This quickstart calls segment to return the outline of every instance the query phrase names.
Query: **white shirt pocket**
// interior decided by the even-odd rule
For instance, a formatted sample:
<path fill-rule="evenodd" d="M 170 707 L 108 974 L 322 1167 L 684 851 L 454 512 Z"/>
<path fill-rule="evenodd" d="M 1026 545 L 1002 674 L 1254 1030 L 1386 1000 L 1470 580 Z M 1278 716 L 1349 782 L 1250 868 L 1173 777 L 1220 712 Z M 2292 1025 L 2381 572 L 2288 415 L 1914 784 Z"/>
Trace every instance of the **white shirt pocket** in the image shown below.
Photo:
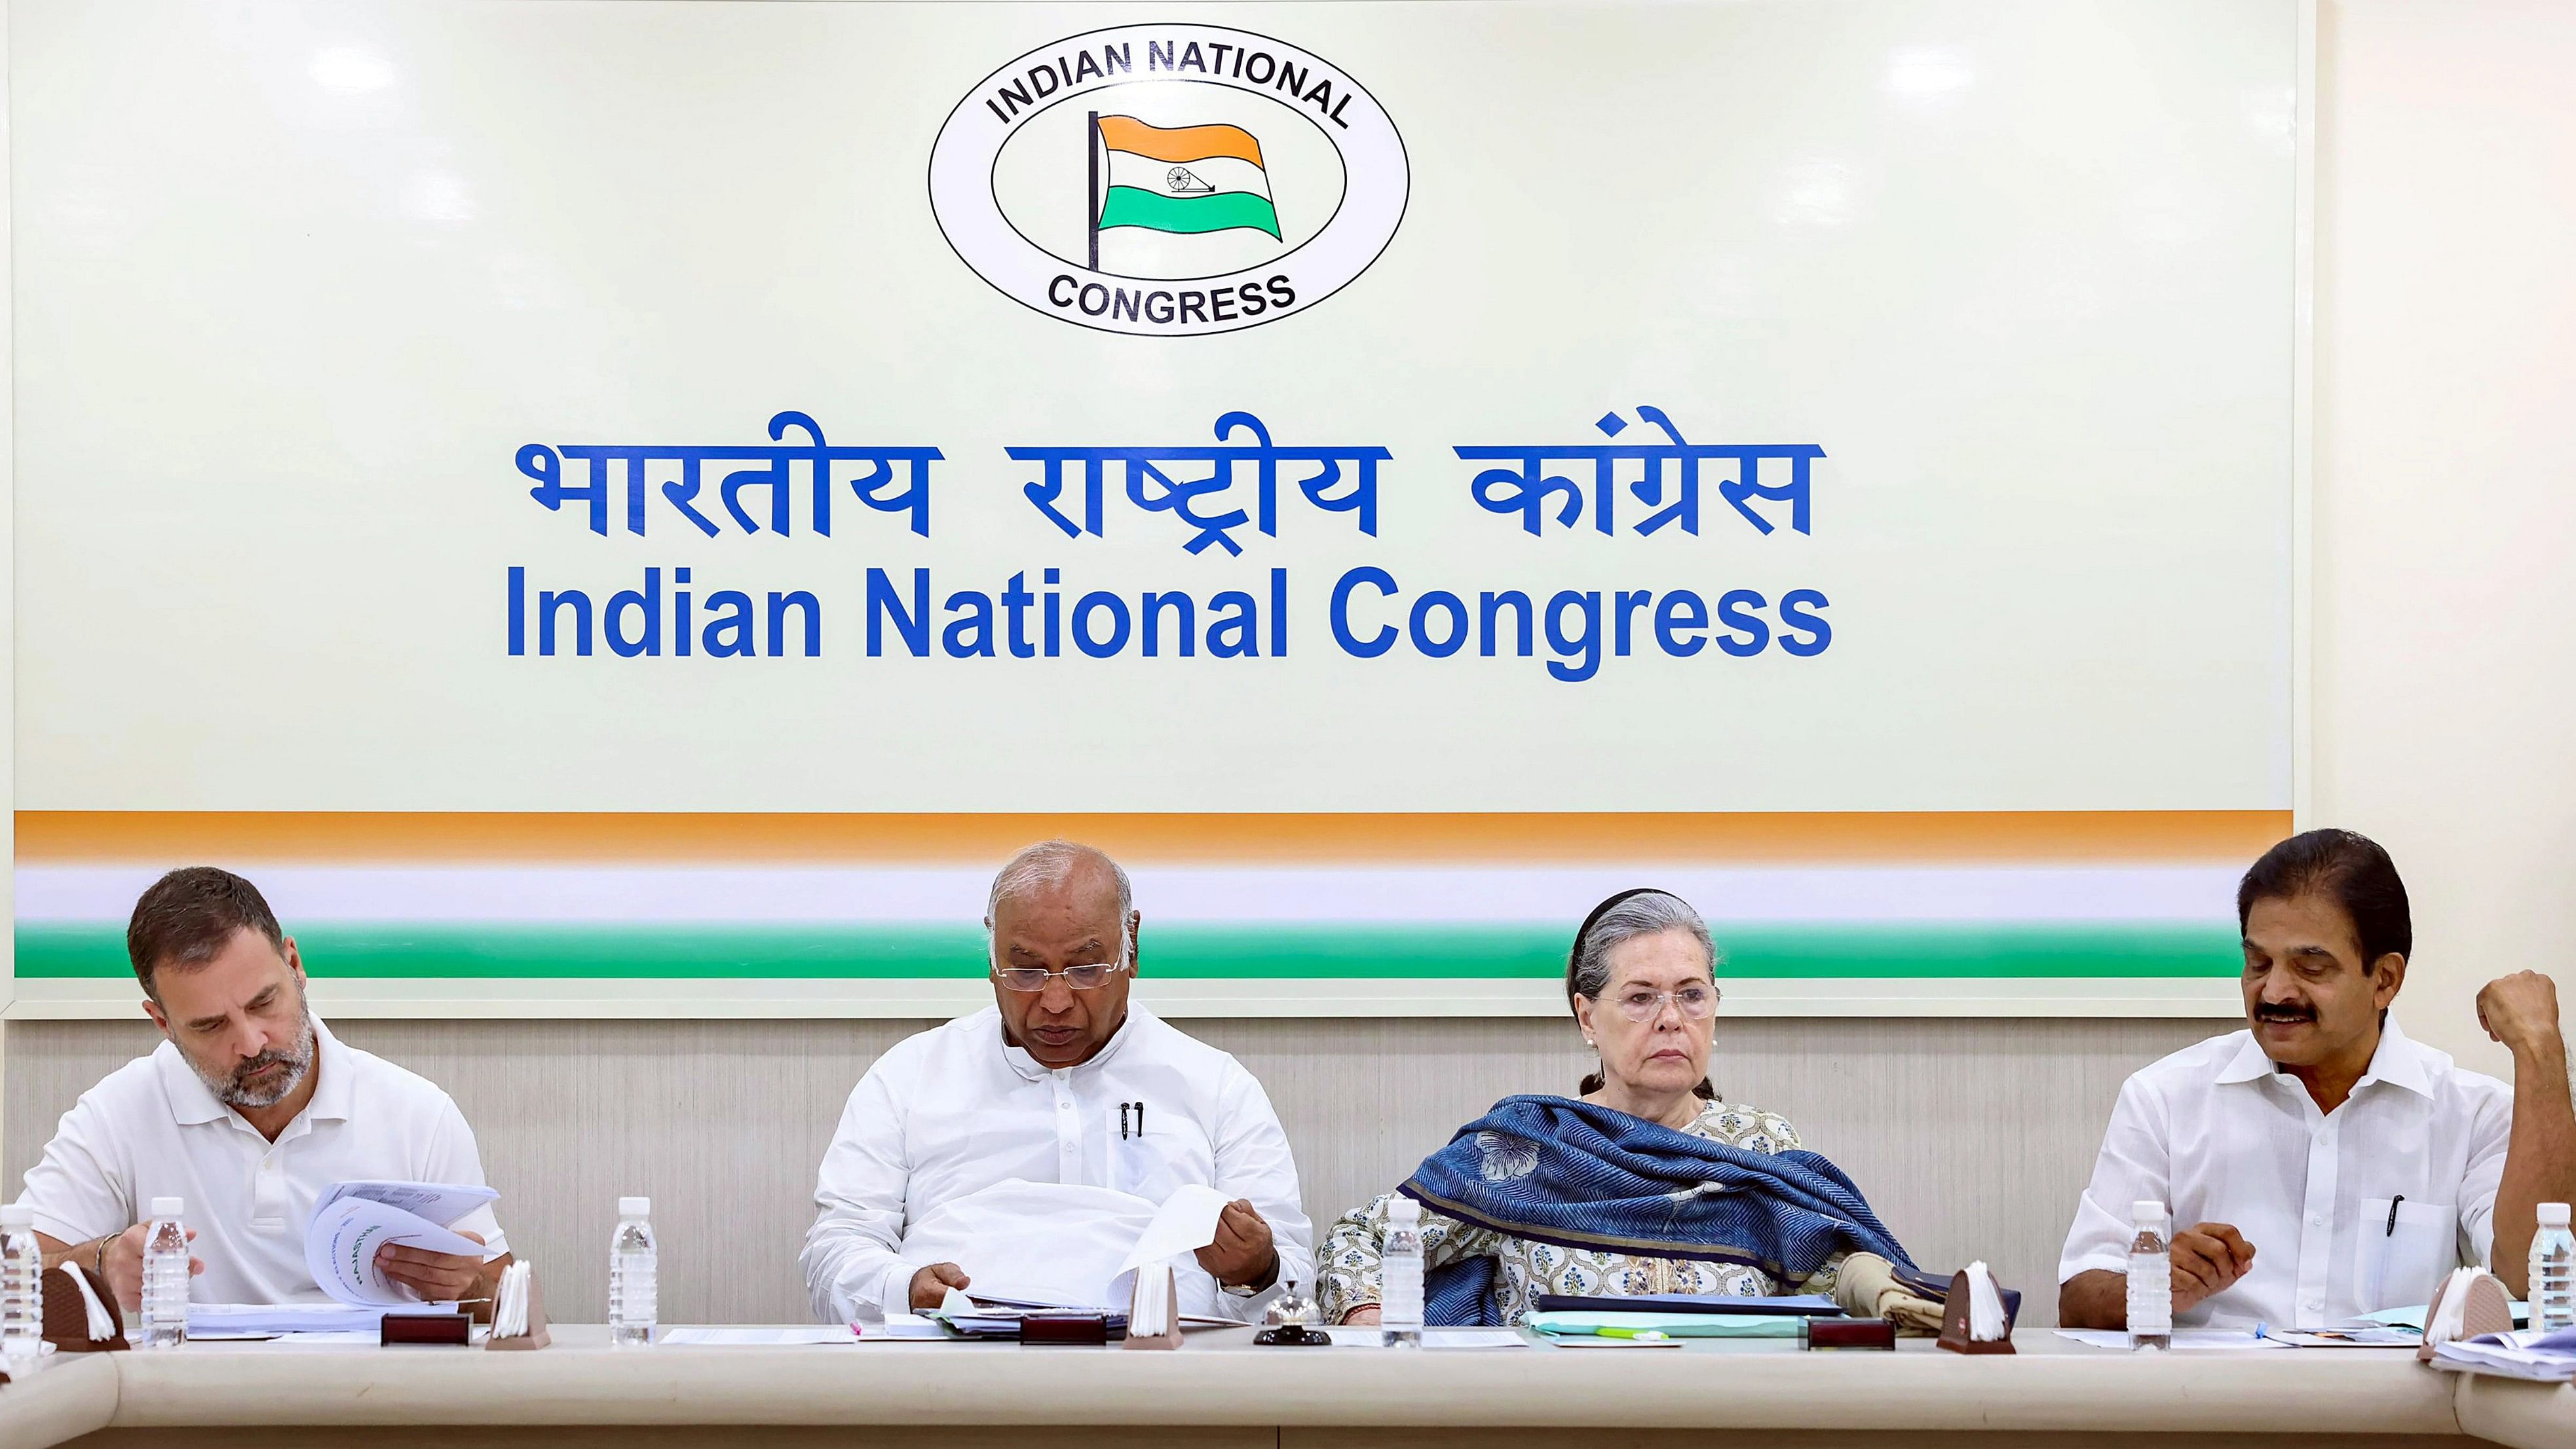
<path fill-rule="evenodd" d="M 2357 1259 L 2356 1297 L 2364 1312 L 2427 1303 L 2444 1276 L 2458 1265 L 2457 1218 L 2455 1206 L 2400 1198 L 2392 1215 L 2390 1199 L 2366 1199 L 2362 1205 L 2361 1239 Z"/>
<path fill-rule="evenodd" d="M 1204 1134 L 1186 1120 L 1169 1125 L 1157 1120 L 1148 1131 L 1124 1140 L 1112 1139 L 1110 1146 L 1110 1187 L 1160 1204 L 1182 1185 L 1212 1185 L 1214 1157 Z"/>

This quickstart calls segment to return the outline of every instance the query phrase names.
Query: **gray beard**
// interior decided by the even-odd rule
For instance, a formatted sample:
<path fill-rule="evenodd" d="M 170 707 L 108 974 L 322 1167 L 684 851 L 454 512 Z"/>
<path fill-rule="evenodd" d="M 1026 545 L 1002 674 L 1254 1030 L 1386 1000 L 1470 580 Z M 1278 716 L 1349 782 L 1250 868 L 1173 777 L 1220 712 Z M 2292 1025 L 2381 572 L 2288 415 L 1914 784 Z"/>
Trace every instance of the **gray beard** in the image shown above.
<path fill-rule="evenodd" d="M 299 1034 L 293 1049 L 283 1052 L 271 1050 L 237 1065 L 232 1072 L 217 1077 L 191 1062 L 191 1066 L 211 1093 L 228 1107 L 258 1109 L 273 1106 L 293 1093 L 311 1072 L 316 1056 L 317 1038 L 308 1012 L 302 1016 Z M 287 1068 L 282 1078 L 272 1086 L 248 1090 L 239 1084 L 243 1075 L 281 1061 Z"/>

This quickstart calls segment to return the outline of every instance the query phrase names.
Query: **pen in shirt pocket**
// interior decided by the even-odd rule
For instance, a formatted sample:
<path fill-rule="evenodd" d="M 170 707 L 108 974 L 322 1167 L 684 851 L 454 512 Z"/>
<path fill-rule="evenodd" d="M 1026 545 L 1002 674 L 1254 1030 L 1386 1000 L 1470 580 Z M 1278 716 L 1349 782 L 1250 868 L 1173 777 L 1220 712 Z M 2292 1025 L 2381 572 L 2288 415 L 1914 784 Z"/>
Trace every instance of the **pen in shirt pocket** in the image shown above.
<path fill-rule="evenodd" d="M 2392 1238 L 2397 1221 L 2399 1208 L 2404 1199 L 2403 1194 L 2397 1194 L 2392 1199 L 2383 1236 Z"/>

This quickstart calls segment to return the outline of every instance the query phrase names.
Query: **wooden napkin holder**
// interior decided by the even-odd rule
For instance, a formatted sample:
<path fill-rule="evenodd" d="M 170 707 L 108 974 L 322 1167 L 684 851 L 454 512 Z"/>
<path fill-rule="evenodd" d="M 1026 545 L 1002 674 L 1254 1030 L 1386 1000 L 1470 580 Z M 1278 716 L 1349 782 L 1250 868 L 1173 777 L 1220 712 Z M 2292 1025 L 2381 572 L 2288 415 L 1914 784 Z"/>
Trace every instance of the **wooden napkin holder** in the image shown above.
<path fill-rule="evenodd" d="M 1973 1355 L 1994 1354 L 2012 1354 L 2016 1352 L 2010 1337 L 2011 1316 L 2007 1313 L 2005 1338 L 1988 1341 L 1975 1340 L 1970 1335 L 1970 1277 L 1965 1269 L 1954 1274 L 1944 1300 L 1942 1327 L 1937 1343 L 1940 1348 L 1954 1352 Z M 1996 1290 L 1999 1304 L 2001 1300 L 2001 1288 L 1997 1283 Z"/>
<path fill-rule="evenodd" d="M 1176 1291 L 1176 1280 L 1170 1267 L 1150 1265 L 1139 1270 L 1138 1281 L 1140 1287 L 1148 1273 L 1160 1273 L 1163 1286 L 1162 1300 L 1168 1314 L 1166 1330 L 1159 1334 L 1140 1334 L 1137 1330 L 1136 1306 L 1139 1295 L 1131 1296 L 1128 1329 L 1122 1345 L 1128 1349 L 1161 1350 L 1177 1349 L 1182 1345 L 1181 1314 Z"/>
<path fill-rule="evenodd" d="M 126 1337 L 120 1306 L 101 1278 L 87 1267 L 66 1263 L 42 1274 L 43 1315 L 42 1338 L 59 1352 L 70 1353 L 129 1350 L 131 1346 Z M 109 1339 L 91 1340 L 87 1310 L 82 1295 L 71 1278 L 76 1273 L 89 1282 L 115 1328 Z"/>
<path fill-rule="evenodd" d="M 2459 1338 L 2466 1339 L 2513 1331 L 2512 1296 L 2503 1282 L 2492 1274 L 2482 1273 L 2468 1281 Z M 2451 1291 L 2450 1281 L 2446 1279 L 2427 1306 L 2425 1335 L 2417 1353 L 2420 1362 L 2431 1363 L 2435 1357 L 2436 1343 L 2432 1336 L 2432 1325 L 2440 1319 L 2444 1303 Z"/>
<path fill-rule="evenodd" d="M 543 1299 L 541 1281 L 531 1267 L 527 1272 L 527 1321 L 525 1334 L 506 1337 L 494 1333 L 487 1336 L 485 1348 L 496 1351 L 523 1351 L 548 1347 L 551 1341 Z"/>

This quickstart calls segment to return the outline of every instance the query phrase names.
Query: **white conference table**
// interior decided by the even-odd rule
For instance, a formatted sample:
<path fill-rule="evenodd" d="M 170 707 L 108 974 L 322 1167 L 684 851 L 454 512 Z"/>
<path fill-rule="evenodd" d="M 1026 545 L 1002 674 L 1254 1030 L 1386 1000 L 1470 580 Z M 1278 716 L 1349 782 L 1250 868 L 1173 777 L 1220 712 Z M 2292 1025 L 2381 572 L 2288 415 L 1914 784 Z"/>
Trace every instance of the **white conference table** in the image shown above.
<path fill-rule="evenodd" d="M 1765 1446 L 1976 1444 L 2435 1446 L 2500 1442 L 2526 1449 L 2576 1449 L 2576 1389 L 2472 1379 L 2422 1368 L 2406 1351 L 2252 1351 L 2141 1356 L 2084 1348 L 2039 1330 L 2020 1334 L 2016 1355 L 1961 1357 L 1912 1341 L 1897 1353 L 1804 1353 L 1772 1345 L 1692 1345 L 1683 1349 L 1376 1350 L 1255 1348 L 1247 1330 L 1194 1334 L 1178 1352 L 907 1342 L 820 1347 L 608 1349 L 603 1327 L 558 1324 L 551 1347 L 535 1351 L 198 1343 L 176 1351 L 60 1356 L 0 1392 L 0 1449 L 186 1442 L 193 1447 L 362 1443 L 376 1449 L 458 1444 L 645 1449 L 686 1444 L 773 1444 L 1206 1446 L 1210 1449 L 1346 1449 L 1375 1445 L 1638 1445 L 1677 1430 L 1755 1430 Z"/>

